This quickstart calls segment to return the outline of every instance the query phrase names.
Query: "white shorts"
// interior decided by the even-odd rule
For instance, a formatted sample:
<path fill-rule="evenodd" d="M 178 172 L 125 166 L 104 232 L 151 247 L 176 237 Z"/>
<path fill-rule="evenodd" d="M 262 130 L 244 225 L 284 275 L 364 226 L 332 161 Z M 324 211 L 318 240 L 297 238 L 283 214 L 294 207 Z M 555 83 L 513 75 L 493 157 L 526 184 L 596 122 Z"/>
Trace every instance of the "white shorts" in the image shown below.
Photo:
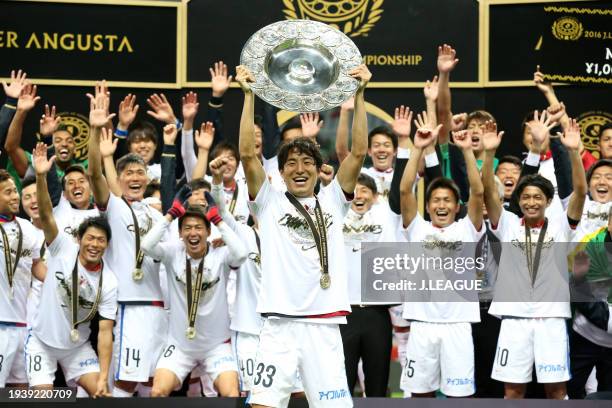
<path fill-rule="evenodd" d="M 494 363 L 491 377 L 496 380 L 508 383 L 516 383 L 521 384 L 531 382 L 533 365 L 535 364 L 538 383 L 551 383 L 564 382 L 570 380 L 569 353 L 569 346 L 566 323 L 564 318 L 504 318 L 501 323 Z"/>
<path fill-rule="evenodd" d="M 88 373 L 100 372 L 98 358 L 90 343 L 86 342 L 74 349 L 63 350 L 50 347 L 46 345 L 33 334 L 29 332 L 25 345 L 25 361 L 27 370 L 28 382 L 31 387 L 41 385 L 53 384 L 58 363 L 62 369 L 65 378 L 67 382 L 77 382 L 81 376 Z"/>
<path fill-rule="evenodd" d="M 0 388 L 4 388 L 8 384 L 27 384 L 27 378 L 25 370 L 25 364 L 23 347 L 27 331 L 27 327 L 20 327 L 4 325 L 0 325 Z"/>
<path fill-rule="evenodd" d="M 233 341 L 234 350 L 238 364 L 240 377 L 240 391 L 247 392 L 252 389 L 255 370 L 255 363 L 257 355 L 257 351 L 259 346 L 259 337 L 260 336 L 242 332 L 234 332 Z M 303 387 L 299 373 L 296 369 L 296 377 L 292 393 L 303 392 Z"/>
<path fill-rule="evenodd" d="M 179 381 L 179 388 L 185 379 L 198 364 L 203 367 L 204 373 L 200 373 L 210 377 L 213 383 L 220 373 L 231 371 L 238 372 L 237 365 L 229 343 L 223 343 L 206 352 L 194 354 L 181 350 L 169 340 L 157 364 L 157 369 L 166 369 L 171 371 L 175 374 Z"/>
<path fill-rule="evenodd" d="M 415 393 L 428 393 L 440 389 L 446 396 L 457 397 L 466 397 L 475 393 L 474 370 L 474 351 L 471 327 L 471 323 L 446 323 L 412 322 L 410 334 L 408 341 L 406 362 L 402 374 L 402 389 Z"/>
<path fill-rule="evenodd" d="M 163 307 L 155 306 L 119 305 L 114 332 L 113 352 L 114 374 L 114 379 L 118 380 L 138 382 L 147 382 L 149 378 L 154 376 L 155 368 L 167 338 L 168 313 Z"/>
<path fill-rule="evenodd" d="M 352 407 L 353 403 L 351 393 L 348 389 L 344 361 L 343 345 L 338 324 L 307 323 L 289 319 L 266 319 L 262 327 L 253 378 L 253 385 L 247 403 L 278 407 L 284 406 L 294 388 L 297 369 L 303 382 L 305 392 L 310 407 Z"/>

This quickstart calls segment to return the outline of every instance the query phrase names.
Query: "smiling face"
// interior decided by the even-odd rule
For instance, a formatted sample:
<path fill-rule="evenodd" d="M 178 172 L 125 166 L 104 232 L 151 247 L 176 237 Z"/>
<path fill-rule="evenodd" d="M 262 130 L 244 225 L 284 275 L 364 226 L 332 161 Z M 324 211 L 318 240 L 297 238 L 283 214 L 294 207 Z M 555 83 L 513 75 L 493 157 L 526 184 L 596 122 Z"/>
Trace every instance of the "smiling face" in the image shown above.
<path fill-rule="evenodd" d="M 88 180 L 84 174 L 78 171 L 72 171 L 65 175 L 64 182 L 64 195 L 69 202 L 78 209 L 86 209 L 90 206 L 91 192 L 90 185 Z"/>
<path fill-rule="evenodd" d="M 527 185 L 522 191 L 519 196 L 519 206 L 526 220 L 531 224 L 544 220 L 546 208 L 550 205 L 550 201 L 546 196 L 543 190 L 538 187 L 530 185 Z"/>
<path fill-rule="evenodd" d="M 129 152 L 134 153 L 143 158 L 146 164 L 149 164 L 153 159 L 157 147 L 153 140 L 149 138 L 140 137 L 135 139 L 129 146 Z"/>
<path fill-rule="evenodd" d="M 446 227 L 453 223 L 460 208 L 459 204 L 452 190 L 448 188 L 441 187 L 433 190 L 427 203 L 427 212 L 429 213 L 432 223 L 433 224 L 439 227 Z"/>
<path fill-rule="evenodd" d="M 201 217 L 186 215 L 182 221 L 180 232 L 181 239 L 183 240 L 187 253 L 194 258 L 201 258 L 205 253 L 209 231 L 207 225 Z"/>
<path fill-rule="evenodd" d="M 520 176 L 521 168 L 515 164 L 510 162 L 505 162 L 500 164 L 499 164 L 496 171 L 496 175 L 500 180 L 504 187 L 504 198 L 509 200 L 518 182 Z"/>
<path fill-rule="evenodd" d="M 36 190 L 36 184 L 34 183 L 27 186 L 22 189 L 22 205 L 24 210 L 29 217 L 33 221 L 39 218 L 39 213 L 37 201 Z"/>
<path fill-rule="evenodd" d="M 314 193 L 315 186 L 318 178 L 318 169 L 314 158 L 301 152 L 296 149 L 292 149 L 288 154 L 286 162 L 280 172 L 290 193 L 297 197 L 311 197 Z"/>
<path fill-rule="evenodd" d="M 351 205 L 352 210 L 356 213 L 361 215 L 369 211 L 372 206 L 376 200 L 376 196 L 372 190 L 366 186 L 358 183 L 355 188 L 355 195 Z"/>
<path fill-rule="evenodd" d="M 228 183 L 234 180 L 235 175 L 238 167 L 238 162 L 231 150 L 221 150 L 217 156 L 222 156 L 226 158 L 226 163 L 224 167 L 224 170 L 222 174 L 223 182 Z"/>
<path fill-rule="evenodd" d="M 204 208 L 205 210 L 208 206 L 208 204 L 205 197 L 205 193 L 207 190 L 203 188 L 193 190 L 191 195 L 188 199 L 188 205 L 191 206 L 200 206 Z"/>
<path fill-rule="evenodd" d="M 612 129 L 607 129 L 603 131 L 599 141 L 600 158 L 605 159 L 612 159 Z"/>
<path fill-rule="evenodd" d="M 612 166 L 602 165 L 594 170 L 591 176 L 589 184 L 589 191 L 592 199 L 600 203 L 606 203 L 612 201 Z"/>
<path fill-rule="evenodd" d="M 53 133 L 53 144 L 55 151 L 57 154 L 57 161 L 63 163 L 68 163 L 73 159 L 75 146 L 74 139 L 71 133 L 65 130 L 59 130 Z"/>
<path fill-rule="evenodd" d="M 468 134 L 471 139 L 472 143 L 471 145 L 474 152 L 479 152 L 483 150 L 484 146 L 483 147 L 482 137 L 484 133 L 485 125 L 485 121 L 476 119 L 472 119 L 467 125 Z"/>
<path fill-rule="evenodd" d="M 126 199 L 134 201 L 141 201 L 143 198 L 147 183 L 147 176 L 145 167 L 143 165 L 136 163 L 131 163 L 127 165 L 119 175 L 118 180 L 123 195 Z"/>
<path fill-rule="evenodd" d="M 81 264 L 96 265 L 100 263 L 108 244 L 107 236 L 105 231 L 99 228 L 91 226 L 85 230 L 82 237 L 78 239 L 80 248 L 79 253 Z"/>
<path fill-rule="evenodd" d="M 374 134 L 370 141 L 370 145 L 368 152 L 372 160 L 374 167 L 380 171 L 384 171 L 392 167 L 394 156 L 395 158 L 395 149 L 391 138 L 384 134 Z"/>
<path fill-rule="evenodd" d="M 19 208 L 20 198 L 15 184 L 12 178 L 10 178 L 0 183 L 0 214 L 11 215 L 17 214 L 19 212 Z"/>

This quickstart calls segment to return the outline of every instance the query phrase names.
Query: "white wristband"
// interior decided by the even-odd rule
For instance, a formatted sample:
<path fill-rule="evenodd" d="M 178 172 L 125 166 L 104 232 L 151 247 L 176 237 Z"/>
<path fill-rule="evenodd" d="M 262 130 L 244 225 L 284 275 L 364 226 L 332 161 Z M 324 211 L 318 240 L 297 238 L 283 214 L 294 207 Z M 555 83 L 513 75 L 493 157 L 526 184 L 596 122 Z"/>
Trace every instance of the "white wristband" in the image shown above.
<path fill-rule="evenodd" d="M 532 152 L 529 152 L 525 162 L 528 165 L 535 167 L 539 166 L 540 160 L 540 155 Z"/>
<path fill-rule="evenodd" d="M 400 159 L 409 159 L 410 157 L 410 149 L 402 148 L 398 147 L 397 152 L 397 158 Z"/>

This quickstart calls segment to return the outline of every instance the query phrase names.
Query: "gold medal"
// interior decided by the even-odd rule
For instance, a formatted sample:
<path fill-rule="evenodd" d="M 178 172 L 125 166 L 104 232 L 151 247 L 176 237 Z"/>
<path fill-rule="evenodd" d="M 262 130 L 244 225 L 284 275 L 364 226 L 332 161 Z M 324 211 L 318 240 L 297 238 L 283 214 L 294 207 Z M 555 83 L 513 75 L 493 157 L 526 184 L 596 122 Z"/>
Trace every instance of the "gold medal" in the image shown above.
<path fill-rule="evenodd" d="M 134 271 L 132 276 L 134 281 L 138 281 L 142 280 L 144 275 L 142 269 L 140 268 L 136 268 Z"/>
<path fill-rule="evenodd" d="M 320 284 L 321 288 L 326 289 L 327 289 L 330 287 L 331 283 L 331 279 L 328 273 L 324 273 L 323 275 L 322 273 L 320 280 Z"/>
<path fill-rule="evenodd" d="M 72 342 L 77 342 L 79 339 L 79 331 L 76 329 L 72 329 L 70 333 L 70 338 Z"/>
<path fill-rule="evenodd" d="M 195 327 L 190 326 L 190 327 L 187 328 L 186 333 L 186 337 L 191 340 L 195 338 L 196 332 Z"/>

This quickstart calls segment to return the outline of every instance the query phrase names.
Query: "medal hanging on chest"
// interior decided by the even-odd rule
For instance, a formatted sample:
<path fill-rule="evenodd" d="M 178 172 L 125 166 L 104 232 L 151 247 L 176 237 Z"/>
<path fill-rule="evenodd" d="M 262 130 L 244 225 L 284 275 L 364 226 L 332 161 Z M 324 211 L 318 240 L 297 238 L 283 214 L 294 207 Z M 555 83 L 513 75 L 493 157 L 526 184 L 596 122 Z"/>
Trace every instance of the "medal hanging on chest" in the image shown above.
<path fill-rule="evenodd" d="M 544 223 L 539 233 L 534 256 L 533 251 L 533 246 L 531 238 L 531 228 L 525 224 L 525 250 L 526 260 L 527 266 L 531 280 L 532 285 L 536 284 L 535 283 L 539 267 L 542 248 L 547 229 L 548 221 L 549 220 L 545 219 Z"/>
<path fill-rule="evenodd" d="M 11 252 L 10 241 L 6 232 L 0 223 L 0 232 L 2 236 L 4 257 L 5 261 L 5 269 L 7 274 L 7 278 L 9 286 L 9 293 L 8 295 L 11 302 L 14 298 L 14 292 L 13 285 L 14 277 L 16 273 L 22 250 L 23 240 L 23 236 L 21 227 L 18 221 L 15 218 L 15 223 L 17 227 L 17 249 L 14 263 L 12 259 Z"/>
<path fill-rule="evenodd" d="M 322 210 L 320 206 L 319 200 L 315 197 L 316 204 L 314 209 L 315 215 L 317 221 L 316 225 L 308 212 L 296 198 L 290 192 L 284 192 L 290 202 L 305 219 L 313 236 L 319 256 L 320 269 L 321 273 L 320 282 L 320 287 L 323 289 L 328 289 L 331 285 L 331 278 L 329 274 L 327 236 L 327 232 L 324 218 Z"/>
<path fill-rule="evenodd" d="M 71 278 L 72 277 L 70 298 L 71 306 L 71 328 L 70 337 L 71 341 L 75 343 L 78 342 L 80 337 L 78 329 L 78 324 L 89 322 L 94 316 L 97 310 L 100 301 L 103 278 L 103 270 L 104 266 L 103 261 L 99 272 L 100 274 L 96 296 L 90 312 L 84 319 L 78 321 L 79 293 L 78 254 L 74 265 Z"/>
<path fill-rule="evenodd" d="M 195 324 L 199 302 L 202 290 L 202 285 L 204 265 L 204 261 L 205 257 L 203 257 L 198 265 L 195 280 L 195 282 L 193 282 L 191 263 L 189 259 L 186 256 L 186 286 L 188 323 L 188 327 L 186 331 L 186 337 L 191 340 L 195 338 L 196 334 Z"/>
<path fill-rule="evenodd" d="M 144 258 L 144 254 L 141 250 L 140 245 L 140 231 L 137 217 L 131 206 L 127 200 L 123 198 L 124 201 L 130 210 L 132 216 L 134 229 L 135 239 L 135 268 L 132 274 L 133 281 L 140 281 L 143 279 L 144 275 L 142 268 Z"/>

